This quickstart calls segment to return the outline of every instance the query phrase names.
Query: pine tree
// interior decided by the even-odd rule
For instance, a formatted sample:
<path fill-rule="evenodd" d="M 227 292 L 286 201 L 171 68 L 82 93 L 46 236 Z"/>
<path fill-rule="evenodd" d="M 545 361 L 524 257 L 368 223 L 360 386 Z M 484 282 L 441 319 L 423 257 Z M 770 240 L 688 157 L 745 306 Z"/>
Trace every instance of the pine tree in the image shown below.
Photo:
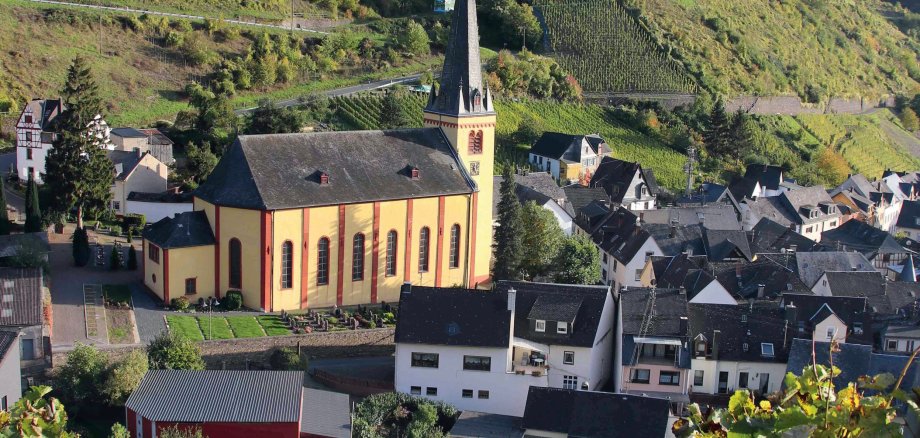
<path fill-rule="evenodd" d="M 30 176 L 27 184 L 26 195 L 26 218 L 24 227 L 24 231 L 28 233 L 42 231 L 42 218 L 39 203 L 38 190 L 33 178 Z"/>
<path fill-rule="evenodd" d="M 137 258 L 136 251 L 133 245 L 129 245 L 126 266 L 128 270 L 137 270 Z"/>
<path fill-rule="evenodd" d="M 523 233 L 524 225 L 522 219 L 522 209 L 515 193 L 515 183 L 514 174 L 510 166 L 506 166 L 503 172 L 503 180 L 500 186 L 500 200 L 498 206 L 498 215 L 499 225 L 496 230 L 494 246 L 495 252 L 495 262 L 493 268 L 493 278 L 497 280 L 513 280 L 518 279 L 521 262 L 523 255 Z"/>
<path fill-rule="evenodd" d="M 62 93 L 65 107 L 58 126 L 59 135 L 47 156 L 44 180 L 51 194 L 51 203 L 49 210 L 56 221 L 61 221 L 72 208 L 77 208 L 77 226 L 82 228 L 84 213 L 88 210 L 98 211 L 107 207 L 111 197 L 111 188 L 114 178 L 112 164 L 101 147 L 105 139 L 96 135 L 92 128 L 97 127 L 102 110 L 101 99 L 98 94 L 98 88 L 89 68 L 81 57 L 76 57 L 69 69 L 66 83 Z"/>
<path fill-rule="evenodd" d="M 76 228 L 72 237 L 73 242 L 72 247 L 72 253 L 75 266 L 81 267 L 86 265 L 89 261 L 90 257 L 90 248 L 88 239 L 88 235 L 85 229 L 81 228 Z"/>
<path fill-rule="evenodd" d="M 120 247 L 116 246 L 112 248 L 110 255 L 110 270 L 114 271 L 120 269 L 122 262 L 120 252 Z"/>
<path fill-rule="evenodd" d="M 730 131 L 729 120 L 723 103 L 720 97 L 716 102 L 710 114 L 707 128 L 703 135 L 704 143 L 711 155 L 716 155 L 728 152 L 730 147 L 729 142 Z"/>
<path fill-rule="evenodd" d="M 6 235 L 10 234 L 11 224 L 9 220 L 7 205 L 5 197 L 5 189 L 4 182 L 2 177 L 0 177 L 0 235 Z"/>
<path fill-rule="evenodd" d="M 727 138 L 728 143 L 726 152 L 735 158 L 742 156 L 745 151 L 749 150 L 752 146 L 751 133 L 748 122 L 748 116 L 740 108 L 732 117 Z"/>

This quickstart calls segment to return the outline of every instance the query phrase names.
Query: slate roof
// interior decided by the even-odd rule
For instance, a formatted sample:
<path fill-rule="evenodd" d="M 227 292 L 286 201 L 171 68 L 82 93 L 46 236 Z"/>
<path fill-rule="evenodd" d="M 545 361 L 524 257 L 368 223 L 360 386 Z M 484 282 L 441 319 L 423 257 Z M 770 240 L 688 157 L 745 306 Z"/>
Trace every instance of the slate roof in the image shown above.
<path fill-rule="evenodd" d="M 516 291 L 515 310 L 515 337 L 549 345 L 566 345 L 584 347 L 592 347 L 599 331 L 611 330 L 612 327 L 600 327 L 602 313 L 610 291 L 608 286 L 590 286 L 524 282 L 501 281 L 496 284 L 495 294 L 506 296 L 509 289 L 513 287 Z M 568 334 L 561 334 L 545 332 L 541 333 L 530 330 L 529 319 L 542 319 L 550 321 L 575 321 Z"/>
<path fill-rule="evenodd" d="M 115 168 L 117 180 L 125 180 L 140 162 L 143 156 L 134 151 L 107 150 L 106 153 L 107 157 L 112 161 Z"/>
<path fill-rule="evenodd" d="M 602 159 L 590 182 L 590 187 L 602 187 L 614 203 L 621 203 L 626 195 L 630 185 L 637 172 L 640 173 L 647 186 L 650 195 L 657 195 L 659 191 L 655 178 L 648 170 L 644 170 L 639 163 L 629 162 L 606 156 Z"/>
<path fill-rule="evenodd" d="M 304 388 L 300 432 L 309 436 L 319 436 L 333 438 L 351 438 L 351 402 L 348 394 L 340 393 L 309 388 Z"/>
<path fill-rule="evenodd" d="M 399 312 L 399 319 L 395 333 L 395 342 L 402 343 L 505 348 L 509 345 L 510 323 L 510 313 L 507 309 L 507 294 L 468 289 L 412 286 L 409 292 L 400 293 Z"/>
<path fill-rule="evenodd" d="M 574 217 L 578 217 L 581 212 L 581 210 L 593 202 L 598 201 L 604 202 L 610 200 L 602 188 L 591 188 L 578 185 L 571 185 L 562 188 L 574 214 Z"/>
<path fill-rule="evenodd" d="M 623 333 L 627 335 L 638 335 L 653 293 L 654 295 L 654 302 L 652 306 L 651 320 L 646 336 L 678 337 L 686 338 L 689 333 L 681 331 L 681 318 L 687 316 L 687 296 L 674 289 L 642 288 L 631 288 L 620 291 L 623 325 Z"/>
<path fill-rule="evenodd" d="M 751 199 L 755 188 L 758 183 L 756 179 L 750 179 L 742 176 L 733 178 L 728 185 L 728 189 L 732 196 L 740 202 L 746 199 Z"/>
<path fill-rule="evenodd" d="M 885 336 L 890 337 L 909 338 L 920 339 L 920 326 L 916 325 L 889 325 L 885 330 Z"/>
<path fill-rule="evenodd" d="M 164 134 L 156 128 L 149 128 L 147 129 L 139 129 L 139 131 L 146 135 L 148 139 L 148 144 L 153 145 L 172 145 L 175 143 Z"/>
<path fill-rule="evenodd" d="M 920 296 L 920 285 L 915 283 L 889 282 L 878 271 L 873 272 L 826 272 L 828 284 L 833 296 L 867 297 L 869 306 L 874 313 L 893 315 L 898 313 L 898 310 L 916 301 Z"/>
<path fill-rule="evenodd" d="M 515 184 L 515 193 L 518 199 L 522 204 L 527 202 L 532 201 L 541 206 L 551 201 L 555 202 L 567 212 L 570 216 L 574 217 L 575 213 L 566 201 L 566 194 L 561 187 L 560 188 L 549 174 L 544 172 L 530 172 L 526 174 L 518 174 L 514 176 Z M 501 183 L 505 180 L 502 176 L 493 176 L 493 217 L 497 218 L 497 213 L 498 203 L 501 201 L 500 190 Z"/>
<path fill-rule="evenodd" d="M 196 196 L 214 204 L 233 207 L 268 210 L 472 193 L 475 186 L 439 128 L 421 128 L 404 130 L 329 132 L 240 136 L 224 155 L 207 180 L 196 190 Z M 420 177 L 413 180 L 409 174 L 409 165 L 420 169 Z M 320 185 L 320 172 L 328 174 L 328 184 Z"/>
<path fill-rule="evenodd" d="M 751 164 L 747 166 L 744 178 L 754 180 L 760 183 L 761 186 L 770 190 L 778 190 L 780 185 L 783 181 L 782 176 L 783 171 L 780 166 L 757 164 Z"/>
<path fill-rule="evenodd" d="M 203 211 L 182 212 L 173 217 L 166 217 L 147 227 L 143 232 L 142 237 L 161 248 L 173 248 L 212 245 L 216 242 L 210 227 L 206 213 Z"/>
<path fill-rule="evenodd" d="M 712 265 L 717 278 L 724 288 L 737 297 L 743 299 L 757 298 L 761 284 L 764 289 L 764 298 L 771 299 L 783 292 L 792 291 L 804 293 L 812 293 L 809 287 L 804 284 L 797 276 L 794 271 L 768 257 L 759 257 L 756 261 L 743 263 L 729 262 Z"/>
<path fill-rule="evenodd" d="M 882 373 L 890 373 L 897 376 L 908 362 L 908 357 L 873 353 L 872 346 L 847 343 L 841 343 L 837 352 L 833 353 L 833 365 L 840 369 L 841 373 L 835 380 L 838 389 L 842 388 L 845 382 L 856 382 L 860 376 L 872 376 Z M 794 339 L 791 346 L 786 371 L 800 375 L 804 368 L 812 364 L 812 352 L 814 348 L 815 362 L 824 365 L 830 365 L 830 344 L 826 342 L 816 342 L 813 348 L 811 339 Z M 917 385 L 917 364 L 912 364 L 900 388 L 907 391 Z"/>
<path fill-rule="evenodd" d="M 679 254 L 675 256 L 652 257 L 652 263 L 656 281 L 655 286 L 659 288 L 676 289 L 683 287 L 686 292 L 688 300 L 692 300 L 696 295 L 716 279 L 704 269 L 705 259 L 698 256 L 689 256 L 685 254 Z"/>
<path fill-rule="evenodd" d="M 787 209 L 787 214 L 792 216 L 796 224 L 806 224 L 825 221 L 835 217 L 839 217 L 840 213 L 836 209 L 836 204 L 828 194 L 824 187 L 819 185 L 793 190 L 783 192 L 779 197 Z M 818 211 L 817 217 L 811 218 L 806 214 L 809 209 Z"/>
<path fill-rule="evenodd" d="M 877 188 L 873 186 L 863 174 L 855 174 L 849 176 L 844 182 L 831 191 L 831 195 L 835 195 L 839 193 L 852 191 L 864 198 L 868 198 L 872 192 L 876 192 Z"/>
<path fill-rule="evenodd" d="M 143 418 L 159 422 L 202 423 L 207 422 L 243 423 L 257 423 L 300 422 L 303 397 L 304 371 L 224 370 L 149 370 L 127 401 L 125 407 L 135 412 Z"/>
<path fill-rule="evenodd" d="M 867 259 L 873 259 L 880 254 L 900 254 L 908 252 L 889 233 L 859 221 L 851 220 L 842 224 L 837 228 L 823 232 L 820 240 L 827 246 L 841 249 L 858 251 L 865 255 Z"/>
<path fill-rule="evenodd" d="M 522 424 L 522 428 L 563 434 L 572 437 L 613 438 L 659 438 L 666 435 L 669 419 L 669 401 L 665 399 L 633 395 L 539 387 L 531 386 L 528 393 Z"/>
<path fill-rule="evenodd" d="M 18 332 L 8 331 L 0 331 L 0 362 L 2 362 L 6 356 L 12 349 L 14 347 L 18 347 Z M 19 372 L 19 367 L 18 366 L 14 368 Z"/>
<path fill-rule="evenodd" d="M 701 255 L 705 254 L 705 250 L 703 242 L 703 227 L 697 225 L 672 227 L 668 225 L 660 224 L 647 224 L 642 227 L 654 240 L 664 255 L 676 255 L 686 252 L 692 255 Z"/>
<path fill-rule="evenodd" d="M 780 253 L 783 249 L 788 250 L 794 247 L 796 251 L 803 252 L 817 251 L 824 248 L 820 244 L 796 232 L 789 227 L 776 222 L 768 218 L 763 218 L 750 230 L 750 244 L 751 248 L 754 253 Z"/>
<path fill-rule="evenodd" d="M 701 225 L 708 229 L 717 230 L 742 230 L 741 224 L 738 222 L 736 210 L 731 205 L 719 203 L 703 206 L 669 207 L 652 210 L 645 210 L 640 212 L 643 222 L 656 224 Z"/>
<path fill-rule="evenodd" d="M 0 309 L 10 311 L 9 316 L 5 316 L 6 312 L 0 312 L 0 326 L 15 326 L 19 327 L 43 325 L 42 278 L 41 268 L 0 268 L 0 305 Z"/>
<path fill-rule="evenodd" d="M 717 304 L 700 304 L 690 303 L 688 307 L 690 338 L 696 340 L 701 334 L 707 342 L 707 356 L 715 360 L 774 363 L 785 363 L 788 356 L 788 341 L 785 337 L 786 322 L 784 311 L 774 303 L 761 302 L 752 304 L 727 305 Z M 763 356 L 761 347 L 762 343 L 773 344 L 774 356 Z M 748 347 L 745 352 L 744 343 Z M 717 349 L 718 357 L 714 357 Z"/>
<path fill-rule="evenodd" d="M 604 155 L 611 152 L 611 151 L 605 140 L 596 134 L 583 135 L 554 132 L 544 132 L 530 150 L 529 152 L 536 155 L 550 158 L 556 160 L 562 160 L 572 162 L 581 162 L 581 152 L 582 146 L 586 143 L 592 149 L 595 154 Z"/>
<path fill-rule="evenodd" d="M 727 186 L 710 182 L 706 182 L 701 185 L 699 189 L 688 196 L 684 195 L 676 200 L 677 205 L 687 206 L 695 204 L 701 204 L 703 205 L 727 201 L 737 207 L 737 201 L 729 190 Z"/>
<path fill-rule="evenodd" d="M 26 247 L 33 248 L 44 254 L 50 253 L 51 249 L 46 232 L 36 232 L 32 233 L 25 233 L 4 235 L 0 235 L 0 258 L 11 257 L 15 256 L 21 248 Z"/>
<path fill-rule="evenodd" d="M 902 204 L 897 221 L 896 226 L 900 228 L 920 229 L 920 201 L 903 201 Z"/>
<path fill-rule="evenodd" d="M 829 271 L 851 271 L 855 269 L 857 271 L 874 272 L 875 269 L 870 261 L 864 256 L 857 252 L 828 251 L 826 252 L 797 252 L 795 255 L 797 272 L 802 281 L 811 289 L 824 272 Z"/>
<path fill-rule="evenodd" d="M 704 228 L 704 238 L 703 240 L 706 252 L 710 261 L 716 262 L 720 262 L 727 258 L 743 258 L 750 262 L 753 258 L 753 253 L 750 246 L 747 233 L 740 230 L 716 230 Z"/>
<path fill-rule="evenodd" d="M 804 338 L 811 339 L 815 325 L 823 321 L 832 313 L 842 320 L 848 326 L 847 342 L 870 345 L 873 343 L 873 334 L 871 329 L 872 313 L 867 298 L 863 297 L 835 296 L 822 296 L 804 293 L 783 293 L 781 302 L 790 310 L 792 322 L 790 326 L 790 337 Z M 854 331 L 855 323 L 862 323 L 863 333 L 859 334 Z M 798 331 L 799 321 L 803 321 L 801 325 L 805 330 L 805 334 Z"/>
<path fill-rule="evenodd" d="M 636 224 L 637 217 L 624 208 L 621 207 L 609 213 L 596 225 L 591 233 L 591 238 L 600 249 L 622 262 L 627 262 L 632 259 L 650 237 L 649 233 Z"/>
<path fill-rule="evenodd" d="M 125 138 L 146 138 L 149 136 L 140 130 L 134 128 L 128 127 L 112 128 L 109 134 Z"/>

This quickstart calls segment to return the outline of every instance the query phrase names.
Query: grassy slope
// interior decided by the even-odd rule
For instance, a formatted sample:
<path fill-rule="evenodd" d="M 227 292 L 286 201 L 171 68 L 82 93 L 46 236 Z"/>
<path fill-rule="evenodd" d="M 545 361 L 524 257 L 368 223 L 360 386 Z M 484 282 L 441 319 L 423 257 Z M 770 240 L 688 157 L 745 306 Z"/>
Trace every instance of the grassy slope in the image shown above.
<path fill-rule="evenodd" d="M 844 1 L 840 0 L 785 1 L 765 0 L 626 0 L 641 9 L 641 14 L 655 34 L 675 48 L 692 71 L 702 75 L 706 84 L 723 93 L 790 94 L 804 95 L 808 84 L 823 87 L 828 94 L 878 96 L 894 91 L 908 91 L 917 87 L 920 74 L 917 64 L 918 43 L 904 35 L 878 12 L 886 6 L 878 0 Z M 913 69 L 912 80 L 907 69 Z"/>
<path fill-rule="evenodd" d="M 131 8 L 145 10 L 154 10 L 163 12 L 178 13 L 211 17 L 220 17 L 234 19 L 238 17 L 253 18 L 270 21 L 279 21 L 290 17 L 291 9 L 291 2 L 286 0 L 241 1 L 237 0 L 68 0 L 72 2 L 89 4 Z M 301 0 L 294 0 L 294 12 L 308 14 L 316 11 L 316 7 L 311 3 Z"/>

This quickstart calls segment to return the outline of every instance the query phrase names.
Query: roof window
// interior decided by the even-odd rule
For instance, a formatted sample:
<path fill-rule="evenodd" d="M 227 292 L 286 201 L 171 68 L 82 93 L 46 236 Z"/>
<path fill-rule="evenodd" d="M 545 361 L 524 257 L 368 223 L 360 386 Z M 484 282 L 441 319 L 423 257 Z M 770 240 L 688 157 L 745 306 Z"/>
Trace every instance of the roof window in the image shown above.
<path fill-rule="evenodd" d="M 770 357 L 770 358 L 774 357 L 774 345 L 771 343 L 762 343 L 761 346 L 761 352 L 763 357 Z"/>
<path fill-rule="evenodd" d="M 319 181 L 321 185 L 328 185 L 329 183 L 329 177 L 328 173 L 320 171 L 319 176 Z"/>

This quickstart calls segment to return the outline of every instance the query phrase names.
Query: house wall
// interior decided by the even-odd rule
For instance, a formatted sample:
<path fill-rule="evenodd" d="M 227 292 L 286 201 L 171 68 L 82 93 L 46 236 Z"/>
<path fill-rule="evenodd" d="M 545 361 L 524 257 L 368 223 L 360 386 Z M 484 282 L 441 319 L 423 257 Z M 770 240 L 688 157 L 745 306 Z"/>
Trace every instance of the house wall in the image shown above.
<path fill-rule="evenodd" d="M 727 291 L 722 284 L 715 280 L 712 281 L 688 302 L 693 303 L 716 304 L 722 304 L 737 305 L 737 301 L 733 298 L 732 294 Z"/>
<path fill-rule="evenodd" d="M 230 288 L 230 280 L 229 259 L 230 241 L 235 238 L 239 240 L 241 245 L 241 289 L 244 307 L 255 309 L 262 309 L 262 260 L 261 211 L 226 207 L 220 207 L 220 257 L 219 265 L 220 279 L 220 292 L 222 297 Z M 193 264 L 199 264 L 204 261 L 188 260 Z M 174 262 L 171 266 L 178 264 Z"/>
<path fill-rule="evenodd" d="M 180 213 L 186 212 L 190 212 L 194 210 L 194 206 L 192 202 L 179 202 L 175 203 L 169 202 L 147 202 L 130 200 L 126 200 L 125 209 L 125 214 L 141 214 L 145 216 L 147 223 L 154 223 L 166 217 L 172 217 Z"/>
<path fill-rule="evenodd" d="M 765 374 L 769 375 L 768 392 L 780 390 L 786 370 L 786 363 L 750 362 L 715 360 L 700 358 L 692 358 L 691 363 L 692 370 L 688 374 L 691 391 L 695 393 L 718 394 L 718 377 L 720 372 L 728 372 L 728 387 L 727 393 L 732 394 L 734 390 L 741 389 L 739 385 L 739 373 L 748 372 L 748 388 L 754 390 L 759 389 L 760 375 Z M 694 375 L 697 370 L 703 370 L 703 385 L 698 386 L 694 384 Z"/>
<path fill-rule="evenodd" d="M 571 216 L 557 203 L 551 200 L 545 203 L 542 207 L 552 212 L 562 230 L 566 236 L 571 236 L 573 232 L 574 222 Z"/>
<path fill-rule="evenodd" d="M 827 338 L 827 333 L 828 329 L 834 329 L 834 334 L 833 339 L 840 343 L 846 343 L 847 325 L 842 320 L 835 315 L 831 315 L 819 323 L 815 325 L 813 333 L 813 340 L 821 342 L 830 342 L 832 339 Z"/>
<path fill-rule="evenodd" d="M 41 141 L 41 128 L 39 124 L 41 117 L 40 113 L 33 114 L 31 108 L 27 107 L 21 115 L 17 123 L 16 154 L 16 168 L 19 179 L 23 181 L 28 180 L 29 176 L 28 170 L 30 167 L 34 169 L 34 174 L 32 175 L 37 183 L 41 183 L 45 167 L 46 155 L 53 145 Z M 25 114 L 33 115 L 33 123 L 29 124 L 25 124 Z M 32 158 L 29 160 L 27 150 L 32 150 Z M 26 140 L 26 133 L 31 134 L 31 140 Z M 8 169 L 3 169 L 4 172 Z"/>
<path fill-rule="evenodd" d="M 920 340 L 913 338 L 908 338 L 893 336 L 884 336 L 882 345 L 885 352 L 891 352 L 910 353 L 914 350 L 916 345 L 920 345 Z M 897 343 L 895 348 L 889 348 L 889 343 L 893 341 Z"/>
<path fill-rule="evenodd" d="M 907 237 L 916 240 L 920 239 L 920 229 L 914 228 L 901 227 L 895 226 L 893 234 L 903 233 Z"/>
<path fill-rule="evenodd" d="M 562 168 L 560 172 L 560 176 L 565 180 L 562 182 L 567 182 L 578 181 L 583 172 L 583 168 L 582 164 L 578 163 L 562 163 Z"/>
<path fill-rule="evenodd" d="M 820 242 L 821 238 L 821 233 L 839 227 L 842 222 L 842 218 L 837 215 L 822 221 L 817 222 L 804 225 L 796 224 L 796 232 L 803 235 L 808 238 L 817 242 Z"/>
<path fill-rule="evenodd" d="M 812 290 L 815 295 L 826 296 L 832 296 L 831 290 L 827 282 L 826 274 L 822 274 L 816 282 L 812 287 Z"/>
<path fill-rule="evenodd" d="M 138 149 L 142 152 L 147 152 L 148 148 L 148 141 L 147 137 L 123 137 L 116 135 L 110 135 L 110 139 L 115 146 L 115 150 L 126 151 L 131 151 Z"/>
<path fill-rule="evenodd" d="M 608 253 L 608 263 L 604 266 L 602 253 L 601 259 L 602 269 L 608 269 L 608 278 L 611 278 L 611 272 L 615 288 L 618 289 L 623 286 L 632 287 L 640 287 L 642 284 L 641 278 L 636 281 L 636 271 L 644 268 L 646 261 L 645 253 L 650 252 L 655 256 L 660 256 L 664 254 L 652 238 L 648 238 L 633 258 L 625 263 L 617 262 L 614 270 L 614 257 Z"/>
<path fill-rule="evenodd" d="M 523 416 L 528 390 L 531 385 L 544 387 L 548 385 L 547 376 L 518 375 L 507 371 L 509 351 L 507 348 L 490 348 L 397 343 L 395 357 L 395 391 L 411 393 L 411 386 L 421 386 L 421 396 L 434 400 L 445 401 L 460 410 L 466 410 L 519 417 Z M 463 370 L 463 355 L 487 356 L 491 358 L 491 371 L 473 371 Z M 439 354 L 439 368 L 411 367 L 411 356 L 413 352 L 435 353 Z M 489 399 L 478 399 L 478 390 L 489 390 Z M 474 391 L 472 398 L 462 398 L 462 389 L 470 389 Z M 437 396 L 426 396 L 426 392 L 428 387 L 437 388 Z"/>
<path fill-rule="evenodd" d="M 138 192 L 159 193 L 167 190 L 168 167 L 155 158 L 151 154 L 146 154 L 124 181 L 116 181 L 115 191 L 113 199 L 120 201 L 120 208 L 115 212 L 118 214 L 125 214 L 127 210 L 127 196 L 132 192 Z"/>
<path fill-rule="evenodd" d="M 621 376 L 623 388 L 627 391 L 648 391 L 681 394 L 686 394 L 689 384 L 687 370 L 681 369 L 674 365 L 640 363 L 634 366 L 623 366 Z M 673 372 L 679 372 L 679 385 L 663 385 L 659 384 L 659 376 L 662 371 Z M 650 370 L 649 384 L 630 382 L 633 368 L 638 369 L 646 369 Z M 632 352 L 625 352 L 625 354 L 632 354 Z"/>
<path fill-rule="evenodd" d="M 618 339 L 615 333 L 615 324 L 616 310 L 614 300 L 612 295 L 608 293 L 607 298 L 602 311 L 594 344 L 590 351 L 591 358 L 590 363 L 590 390 L 599 389 L 605 385 L 613 376 L 611 377 L 614 354 L 613 352 L 615 339 Z"/>
<path fill-rule="evenodd" d="M 212 245 L 175 248 L 168 249 L 170 262 L 169 285 L 169 299 L 185 296 L 193 305 L 200 298 L 215 297 L 214 282 L 214 250 Z M 196 279 L 196 294 L 186 294 L 185 279 Z"/>
<path fill-rule="evenodd" d="M 159 263 L 150 259 L 150 249 L 151 243 L 145 239 L 143 242 L 143 254 L 141 254 L 141 258 L 143 266 L 143 271 L 144 285 L 162 300 L 164 297 L 164 291 L 163 286 L 165 278 L 164 271 L 164 256 L 162 248 L 160 251 Z M 199 261 L 192 266 L 198 266 Z"/>
<path fill-rule="evenodd" d="M 19 345 L 12 345 L 6 353 L 0 360 L 0 409 L 9 409 L 14 403 L 20 399 L 22 392 L 22 384 L 20 362 L 21 358 Z M 6 405 L 1 405 L 4 401 Z"/>

